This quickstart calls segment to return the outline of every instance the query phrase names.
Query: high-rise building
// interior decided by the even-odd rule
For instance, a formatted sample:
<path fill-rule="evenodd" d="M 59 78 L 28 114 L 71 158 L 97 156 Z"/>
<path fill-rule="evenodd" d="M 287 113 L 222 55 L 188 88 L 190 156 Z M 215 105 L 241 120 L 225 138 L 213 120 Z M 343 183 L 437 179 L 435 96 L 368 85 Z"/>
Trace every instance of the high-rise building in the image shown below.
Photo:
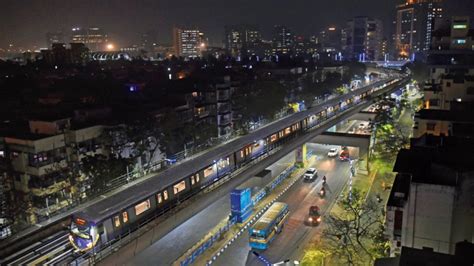
<path fill-rule="evenodd" d="M 272 49 L 274 54 L 286 54 L 290 52 L 292 48 L 294 42 L 294 38 L 293 34 L 290 29 L 285 26 L 279 25 L 275 25 L 273 29 L 273 36 L 272 40 L 273 44 L 273 49 Z"/>
<path fill-rule="evenodd" d="M 231 55 L 236 57 L 242 55 L 252 55 L 255 53 L 254 48 L 257 42 L 261 40 L 261 35 L 258 26 L 254 25 L 242 24 L 238 25 L 225 26 L 225 45 L 226 49 Z"/>
<path fill-rule="evenodd" d="M 141 48 L 148 52 L 153 52 L 156 46 L 157 47 L 158 46 L 157 35 L 156 31 L 152 30 L 142 34 L 141 39 L 141 43 L 140 48 Z"/>
<path fill-rule="evenodd" d="M 108 41 L 108 37 L 106 33 L 101 29 L 96 27 L 82 28 L 76 27 L 72 29 L 71 43 L 82 43 L 93 52 L 106 50 L 106 46 Z"/>
<path fill-rule="evenodd" d="M 46 33 L 46 37 L 47 47 L 50 48 L 51 48 L 53 44 L 58 43 L 64 43 L 64 37 L 63 32 L 59 31 L 55 32 L 50 32 Z"/>
<path fill-rule="evenodd" d="M 331 26 L 319 33 L 319 37 L 318 39 L 324 51 L 340 51 L 341 49 L 341 43 L 342 35 L 341 30 L 336 27 L 332 26 Z"/>
<path fill-rule="evenodd" d="M 344 38 L 346 39 L 345 48 L 345 57 L 349 59 L 355 59 L 360 61 L 375 60 L 379 60 L 382 56 L 382 51 L 383 28 L 380 20 L 364 16 L 358 16 L 348 22 Z"/>
<path fill-rule="evenodd" d="M 435 19 L 442 17 L 442 11 L 441 0 L 407 0 L 407 3 L 396 6 L 396 19 L 395 23 L 396 27 L 395 32 L 395 41 L 396 57 L 400 59 L 407 59 L 414 56 L 415 53 L 426 51 L 430 48 L 432 32 L 434 29 L 434 25 Z"/>
<path fill-rule="evenodd" d="M 183 57 L 188 58 L 195 58 L 201 56 L 203 51 L 205 51 L 207 45 L 204 36 L 204 34 L 197 29 L 187 29 L 179 28 L 175 27 L 173 31 L 173 43 L 176 54 Z"/>

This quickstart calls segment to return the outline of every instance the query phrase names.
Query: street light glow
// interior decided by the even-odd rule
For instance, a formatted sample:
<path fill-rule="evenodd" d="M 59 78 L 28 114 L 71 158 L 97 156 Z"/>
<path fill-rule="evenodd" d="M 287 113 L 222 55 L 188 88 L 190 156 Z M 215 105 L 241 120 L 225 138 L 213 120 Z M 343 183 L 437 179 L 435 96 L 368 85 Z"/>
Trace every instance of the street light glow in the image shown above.
<path fill-rule="evenodd" d="M 115 47 L 113 44 L 109 43 L 110 44 L 107 44 L 106 48 L 108 51 L 112 51 L 116 48 Z"/>

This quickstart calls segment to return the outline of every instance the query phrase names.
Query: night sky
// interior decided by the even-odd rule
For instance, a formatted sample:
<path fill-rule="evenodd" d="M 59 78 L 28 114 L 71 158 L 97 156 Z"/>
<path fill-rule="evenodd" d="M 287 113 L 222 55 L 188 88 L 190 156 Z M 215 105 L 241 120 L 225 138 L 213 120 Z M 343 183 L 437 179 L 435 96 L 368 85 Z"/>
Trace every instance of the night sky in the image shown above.
<path fill-rule="evenodd" d="M 198 26 L 207 35 L 213 45 L 221 45 L 223 37 L 224 25 L 228 24 L 245 23 L 259 24 L 265 38 L 269 36 L 272 25 L 283 24 L 292 28 L 296 33 L 309 35 L 314 34 L 329 24 L 342 25 L 346 20 L 358 15 L 367 15 L 383 20 L 386 29 L 385 34 L 388 38 L 392 31 L 392 22 L 395 12 L 395 5 L 404 0 L 255 0 L 237 0 L 231 1 L 219 0 L 64 0 L 0 0 L 0 47 L 4 48 L 10 43 L 30 49 L 34 45 L 41 47 L 46 46 L 45 33 L 62 29 L 67 34 L 73 26 L 97 26 L 105 29 L 113 41 L 122 46 L 139 43 L 141 33 L 151 30 L 158 31 L 158 40 L 162 42 L 170 42 L 172 25 Z M 448 13 L 472 15 L 474 8 L 474 0 L 449 0 Z"/>

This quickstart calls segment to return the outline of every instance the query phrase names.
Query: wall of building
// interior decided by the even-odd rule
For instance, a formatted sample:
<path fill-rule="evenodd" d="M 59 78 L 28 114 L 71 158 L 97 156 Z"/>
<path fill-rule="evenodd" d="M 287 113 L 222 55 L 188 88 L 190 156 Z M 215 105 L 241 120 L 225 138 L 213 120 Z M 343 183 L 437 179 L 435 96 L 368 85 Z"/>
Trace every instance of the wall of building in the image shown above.
<path fill-rule="evenodd" d="M 437 252 L 448 253 L 452 250 L 451 239 L 452 229 L 453 211 L 455 200 L 455 187 L 412 182 L 410 188 L 409 197 L 404 209 L 402 236 L 402 245 L 417 248 L 430 247 Z"/>

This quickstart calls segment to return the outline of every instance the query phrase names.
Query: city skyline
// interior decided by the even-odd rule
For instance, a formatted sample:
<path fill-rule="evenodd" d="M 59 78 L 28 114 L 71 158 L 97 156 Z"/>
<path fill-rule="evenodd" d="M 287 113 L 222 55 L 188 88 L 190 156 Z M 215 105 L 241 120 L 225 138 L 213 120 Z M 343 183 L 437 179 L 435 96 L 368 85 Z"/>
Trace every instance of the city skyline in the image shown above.
<path fill-rule="evenodd" d="M 111 39 L 122 47 L 138 43 L 141 34 L 149 30 L 158 30 L 158 40 L 162 43 L 172 43 L 172 29 L 174 25 L 180 25 L 196 27 L 207 34 L 211 45 L 220 46 L 224 38 L 224 25 L 241 23 L 258 24 L 261 28 L 265 38 L 270 37 L 272 26 L 276 24 L 286 25 L 297 34 L 313 35 L 329 25 L 341 26 L 343 22 L 361 14 L 382 19 L 385 28 L 390 28 L 394 11 L 393 6 L 404 1 L 398 0 L 392 0 L 376 3 L 366 0 L 349 3 L 343 0 L 327 1 L 317 1 L 297 5 L 283 1 L 262 1 L 258 3 L 245 0 L 238 3 L 215 3 L 211 0 L 204 0 L 197 4 L 191 1 L 180 2 L 178 6 L 175 2 L 167 1 L 123 1 L 111 0 L 98 3 L 91 0 L 77 2 L 68 0 L 64 1 L 47 0 L 40 3 L 28 0 L 20 2 L 7 0 L 3 5 L 0 21 L 0 47 L 5 47 L 12 43 L 16 46 L 31 49 L 33 45 L 37 48 L 46 46 L 45 33 L 61 30 L 67 35 L 72 27 L 86 27 L 93 26 L 102 28 L 109 33 Z M 271 4 L 272 12 L 267 11 Z"/>

